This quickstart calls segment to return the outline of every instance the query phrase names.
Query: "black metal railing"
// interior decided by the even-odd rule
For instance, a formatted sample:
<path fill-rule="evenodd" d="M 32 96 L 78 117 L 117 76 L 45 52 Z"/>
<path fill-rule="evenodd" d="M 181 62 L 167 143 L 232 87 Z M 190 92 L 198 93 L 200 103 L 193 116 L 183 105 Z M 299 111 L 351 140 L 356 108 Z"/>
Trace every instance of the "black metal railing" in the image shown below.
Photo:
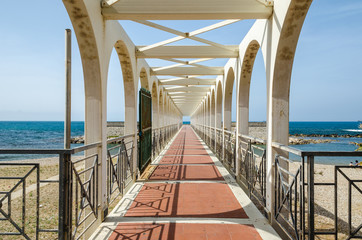
<path fill-rule="evenodd" d="M 55 176 L 45 179 L 38 173 L 36 180 L 32 180 L 36 185 L 36 191 L 30 190 L 28 191 L 24 184 L 24 190 L 18 198 L 13 197 L 14 191 L 1 191 L 0 212 L 5 209 L 3 203 L 7 200 L 7 212 L 2 222 L 7 221 L 15 227 L 13 232 L 2 232 L 1 235 L 20 235 L 27 239 L 34 239 L 43 238 L 52 239 L 56 238 L 63 239 L 79 239 L 83 237 L 90 227 L 92 227 L 99 217 L 99 209 L 100 203 L 99 199 L 100 193 L 99 179 L 100 161 L 98 151 L 101 147 L 101 143 L 95 143 L 68 150 L 63 149 L 57 150 L 36 149 L 30 150 L 20 149 L 0 150 L 0 155 L 22 155 L 25 159 L 26 156 L 35 155 L 58 156 L 59 169 L 55 172 Z M 12 202 L 16 202 L 19 197 L 24 204 L 22 208 L 25 214 L 27 210 L 34 212 L 32 217 L 36 219 L 36 224 L 29 224 L 26 228 L 22 227 L 18 228 L 13 225 L 17 223 L 10 218 L 12 211 L 16 208 L 11 208 Z M 119 160 L 114 166 L 110 164 L 107 173 L 112 175 L 107 177 L 108 181 L 107 186 L 113 185 L 116 175 L 115 170 L 123 164 Z M 26 163 L 0 163 L 0 167 L 25 166 L 30 165 Z M 13 172 L 11 177 L 0 177 L 0 179 L 14 179 L 19 178 L 19 183 L 24 182 L 28 174 L 20 178 Z M 34 194 L 38 200 L 30 206 L 25 206 L 26 199 Z M 38 169 L 40 164 L 30 164 Z M 48 200 L 50 191 L 54 195 Z M 43 210 L 48 212 L 44 215 L 41 214 Z M 19 184 L 14 184 L 15 188 Z M 52 219 L 51 224 L 49 220 Z"/>
<path fill-rule="evenodd" d="M 40 186 L 40 171 L 39 164 L 30 164 L 8 163 L 0 163 L 0 170 L 4 170 L 3 167 L 11 168 L 19 173 L 16 176 L 3 173 L 0 176 L 0 182 L 6 185 L 6 189 L 3 185 L 0 194 L 0 221 L 1 225 L 0 230 L 0 236 L 9 235 L 16 236 L 20 236 L 26 239 L 39 239 L 39 232 L 45 230 L 40 228 L 39 221 L 39 217 L 32 223 L 36 225 L 33 234 L 26 232 L 26 226 L 25 219 L 27 219 L 29 214 L 28 207 L 28 199 L 30 198 L 26 187 L 28 181 L 33 175 L 36 180 L 36 196 L 35 201 L 36 207 L 35 214 L 39 216 L 39 205 L 40 200 L 39 196 Z M 13 196 L 20 192 L 22 197 L 19 205 L 13 203 Z M 16 208 L 18 212 L 19 219 L 15 219 L 12 209 Z M 23 167 L 25 171 L 19 171 L 19 167 Z M 14 229 L 16 231 L 10 231 L 10 229 Z M 8 184 L 11 184 L 8 189 Z"/>
<path fill-rule="evenodd" d="M 235 177 L 236 173 L 236 167 L 235 169 L 236 163 L 235 164 L 236 158 L 236 141 L 235 134 L 232 132 L 225 130 L 224 131 L 224 157 L 223 161 L 225 165 L 231 174 L 232 173 Z"/>
<path fill-rule="evenodd" d="M 327 179 L 322 173 L 316 171 L 315 158 L 324 157 L 342 158 L 355 157 L 362 157 L 362 152 L 311 152 L 303 151 L 277 143 L 272 143 L 273 154 L 272 152 L 273 162 L 269 167 L 272 178 L 270 183 L 266 182 L 267 170 L 267 159 L 266 140 L 244 135 L 238 135 L 238 151 L 236 156 L 233 133 L 216 128 L 215 143 L 210 142 L 211 149 L 215 145 L 215 154 L 232 173 L 238 173 L 236 177 L 237 181 L 253 202 L 265 216 L 269 218 L 275 228 L 283 239 L 313 239 L 317 236 L 328 236 L 337 239 L 343 239 L 362 238 L 362 225 L 361 220 L 362 208 L 353 203 L 361 203 L 362 191 L 362 166 L 334 166 L 334 173 L 331 179 Z M 192 126 L 200 137 L 205 141 L 205 131 L 212 128 L 197 124 Z M 326 196 L 316 196 L 315 188 L 326 188 L 326 192 L 333 194 L 326 200 Z M 323 208 L 320 197 L 329 202 L 334 201 L 334 207 Z M 267 210 L 267 183 L 271 188 L 272 194 L 268 197 L 272 208 Z M 233 159 L 237 158 L 238 163 Z M 344 180 L 345 184 L 341 184 Z"/>
<path fill-rule="evenodd" d="M 102 165 L 99 153 L 102 147 L 101 142 L 70 149 L 57 149 L 53 150 L 43 149 L 0 149 L 0 155 L 22 155 L 24 159 L 29 155 L 44 155 L 57 157 L 59 166 L 54 172 L 55 176 L 41 177 L 41 164 L 15 163 L 0 163 L 0 169 L 26 167 L 30 168 L 23 172 L 11 171 L 8 175 L 0 173 L 0 182 L 11 181 L 11 189 L 3 189 L 0 183 L 0 236 L 20 236 L 26 239 L 37 239 L 41 238 L 52 239 L 79 239 L 92 233 L 87 233 L 97 221 L 101 215 L 106 216 L 112 204 L 116 203 L 116 199 L 124 195 L 125 191 L 131 186 L 135 177 L 134 161 L 135 133 L 125 136 L 107 140 L 106 177 L 106 187 L 102 191 L 100 175 Z M 153 130 L 153 157 L 155 158 L 180 128 L 180 124 L 173 124 Z M 105 190 L 107 201 L 103 214 L 100 214 L 100 198 Z M 34 223 L 27 225 L 25 221 L 30 214 L 34 219 Z M 36 184 L 31 189 L 27 188 L 27 181 L 31 177 L 31 183 Z M 51 191 L 52 201 L 46 199 Z M 48 209 L 48 213 L 42 216 L 42 212 Z M 15 209 L 19 210 L 17 214 L 13 214 Z M 12 231 L 8 230 L 8 227 L 12 227 Z M 35 199 L 32 203 L 29 199 Z"/>
<path fill-rule="evenodd" d="M 265 206 L 266 208 L 266 152 L 265 145 L 266 141 L 262 139 L 257 138 L 244 135 L 239 135 L 239 146 L 238 150 L 239 168 L 239 175 L 237 176 L 237 180 L 249 197 L 258 208 L 258 209 L 264 213 L 266 213 Z"/>
<path fill-rule="evenodd" d="M 216 145 L 215 143 L 216 149 L 216 156 L 220 159 L 222 159 L 223 151 L 223 133 L 222 129 L 216 128 Z"/>
<path fill-rule="evenodd" d="M 177 132 L 179 130 L 180 126 L 179 124 L 174 124 L 162 127 L 153 129 L 152 154 L 154 160 L 166 146 L 166 145 Z"/>
<path fill-rule="evenodd" d="M 362 152 L 312 152 L 302 151 L 286 146 L 277 143 L 273 143 L 273 148 L 275 152 L 274 169 L 274 208 L 273 219 L 284 236 L 290 239 L 315 239 L 315 237 L 328 236 L 338 239 L 362 238 L 362 225 L 359 218 L 353 219 L 353 216 L 357 217 L 362 215 L 362 208 L 351 208 L 353 197 L 361 199 L 362 190 L 360 183 L 362 183 L 362 166 L 334 166 L 334 172 L 332 178 L 326 179 L 317 169 L 315 163 L 315 157 L 331 157 L 335 158 L 362 157 Z M 344 205 L 348 205 L 347 210 L 342 204 L 338 205 L 338 199 L 348 197 Z M 334 207 L 327 209 L 323 206 L 327 202 L 334 202 Z M 341 179 L 347 180 L 348 184 L 344 185 L 340 184 Z M 331 196 L 321 195 L 319 191 L 323 193 L 331 193 Z M 357 197 L 352 194 L 352 187 L 354 187 Z M 321 188 L 325 188 L 325 191 L 321 191 Z M 346 188 L 349 190 L 345 193 Z M 339 195 L 339 192 L 344 195 Z"/>
<path fill-rule="evenodd" d="M 133 182 L 133 175 L 134 171 L 133 166 L 134 143 L 133 139 L 134 135 L 132 134 L 116 138 L 110 139 L 107 142 L 108 146 L 107 153 L 107 178 L 107 195 L 108 205 L 111 206 L 114 201 L 120 196 L 123 196 L 126 190 Z"/>

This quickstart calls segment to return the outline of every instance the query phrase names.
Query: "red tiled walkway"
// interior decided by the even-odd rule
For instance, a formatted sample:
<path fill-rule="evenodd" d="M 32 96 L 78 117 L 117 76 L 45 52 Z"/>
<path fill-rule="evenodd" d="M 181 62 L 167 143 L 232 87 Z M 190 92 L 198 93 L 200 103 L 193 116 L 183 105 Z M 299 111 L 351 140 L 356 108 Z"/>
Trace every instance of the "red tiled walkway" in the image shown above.
<path fill-rule="evenodd" d="M 269 239 L 269 235 L 262 238 L 255 225 L 258 222 L 250 218 L 233 191 L 220 172 L 222 168 L 217 167 L 201 141 L 190 126 L 184 126 L 161 156 L 147 182 L 141 185 L 136 192 L 137 196 L 131 195 L 132 202 L 128 202 L 122 214 L 122 219 L 107 238 L 112 240 L 129 239 L 153 239 L 157 240 L 164 239 L 206 240 L 241 239 L 249 240 L 253 239 Z M 273 239 L 277 239 L 274 235 L 270 235 Z M 111 216 L 117 219 L 117 214 Z"/>
<path fill-rule="evenodd" d="M 253 240 L 257 240 L 262 239 L 253 226 L 237 224 L 200 224 L 178 223 L 160 223 L 156 224 L 144 223 L 140 224 L 132 223 L 123 223 L 119 224 L 109 239 L 112 240 L 126 239 L 143 240 L 155 239 L 156 240 L 169 240 L 173 239 L 192 240 L 196 239 L 199 240 L 222 240 L 226 239 Z"/>

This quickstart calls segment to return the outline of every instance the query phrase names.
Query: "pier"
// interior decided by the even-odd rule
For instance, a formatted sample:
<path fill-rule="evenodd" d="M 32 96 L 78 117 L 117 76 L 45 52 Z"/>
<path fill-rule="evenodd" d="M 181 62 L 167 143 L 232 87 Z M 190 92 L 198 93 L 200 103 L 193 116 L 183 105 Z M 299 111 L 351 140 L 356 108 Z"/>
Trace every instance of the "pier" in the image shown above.
<path fill-rule="evenodd" d="M 0 163 L 0 169 L 7 169 L 6 174 L 0 175 L 0 181 L 7 181 L 0 193 L 0 238 L 11 239 L 161 239 L 318 239 L 343 239 L 362 238 L 361 208 L 356 200 L 362 196 L 362 166 L 334 166 L 333 180 L 326 180 L 316 170 L 315 157 L 362 157 L 362 152 L 317 152 L 301 151 L 289 146 L 290 88 L 294 57 L 302 27 L 312 0 L 239 0 L 235 1 L 195 0 L 178 1 L 156 0 L 63 0 L 75 33 L 82 62 L 85 90 L 85 134 L 83 146 L 70 148 L 71 98 L 71 51 L 70 29 L 66 30 L 66 89 L 65 145 L 63 149 L 0 149 L 0 155 L 24 155 L 41 154 L 56 157 L 57 171 L 49 176 L 42 173 L 42 165 L 38 163 Z M 112 51 L 117 52 L 124 87 L 125 113 L 122 136 L 107 139 L 107 76 Z M 266 138 L 250 136 L 249 102 L 250 82 L 257 53 L 262 53 L 266 74 L 267 118 L 265 123 L 253 124 L 254 127 L 266 126 Z M 255 19 L 254 23 L 238 45 L 225 45 L 208 39 L 202 35 L 246 19 Z M 144 46 L 136 45 L 121 25 L 120 20 L 129 20 L 158 31 L 174 35 L 160 42 Z M 192 20 L 214 20 L 208 26 L 187 32 L 168 27 L 161 20 L 187 21 Z M 318 195 L 319 188 L 328 189 L 328 207 L 324 207 Z M 225 66 L 215 66 L 206 61 L 225 59 Z M 158 61 L 168 61 L 168 66 L 151 65 Z M 232 111 L 236 111 L 236 124 L 232 125 Z M 184 116 L 190 119 L 190 125 L 182 125 Z M 184 40 L 192 40 L 195 44 L 180 44 Z"/>

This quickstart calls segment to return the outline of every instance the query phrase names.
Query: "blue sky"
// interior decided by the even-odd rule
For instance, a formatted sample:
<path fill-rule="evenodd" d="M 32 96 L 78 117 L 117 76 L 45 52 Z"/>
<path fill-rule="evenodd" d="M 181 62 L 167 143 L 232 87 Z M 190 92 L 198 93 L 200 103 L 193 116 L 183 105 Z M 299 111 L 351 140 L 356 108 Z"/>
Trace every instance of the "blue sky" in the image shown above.
<path fill-rule="evenodd" d="M 290 96 L 290 121 L 351 121 L 362 120 L 362 95 L 362 0 L 315 0 L 311 7 L 302 30 L 295 57 Z M 64 29 L 72 27 L 65 9 L 61 1 L 39 0 L 35 1 L 19 0 L 12 3 L 12 8 L 17 11 L 2 11 L 0 18 L 1 33 L 0 38 L 0 120 L 64 120 Z M 262 121 L 266 119 L 266 87 L 265 70 L 260 52 L 256 60 L 252 77 L 250 100 L 250 121 Z M 108 112 L 108 121 L 124 120 L 124 107 L 122 75 L 117 57 L 113 52 L 109 69 Z M 72 120 L 84 120 L 84 103 L 82 67 L 75 37 L 73 33 L 72 106 Z M 216 31 L 199 36 L 225 44 L 236 44 L 240 42 L 252 24 L 253 20 L 245 20 Z M 156 31 L 129 21 L 121 21 L 126 30 L 137 45 L 149 44 L 166 39 L 174 35 Z M 179 22 L 169 21 L 164 24 L 182 31 L 190 31 L 209 24 L 215 21 Z M 226 60 L 210 61 L 211 65 L 223 65 Z M 166 63 L 156 60 L 153 64 L 161 65 Z M 236 119 L 234 110 L 232 119 Z"/>

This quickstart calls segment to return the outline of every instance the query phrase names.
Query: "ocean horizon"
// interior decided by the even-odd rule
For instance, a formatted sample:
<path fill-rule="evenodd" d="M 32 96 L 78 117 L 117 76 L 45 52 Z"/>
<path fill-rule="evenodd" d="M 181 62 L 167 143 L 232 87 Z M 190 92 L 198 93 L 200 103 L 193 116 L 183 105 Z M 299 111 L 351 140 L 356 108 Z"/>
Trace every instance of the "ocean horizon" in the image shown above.
<path fill-rule="evenodd" d="M 0 149 L 63 149 L 64 141 L 64 121 L 0 121 Z M 339 135 L 351 135 L 347 138 L 339 137 L 333 138 L 336 142 L 316 144 L 297 145 L 293 145 L 294 148 L 307 151 L 354 151 L 357 147 L 349 142 L 362 142 L 362 138 L 353 137 L 353 136 L 362 134 L 362 129 L 358 128 L 360 121 L 290 121 L 289 128 L 290 135 L 298 134 L 311 135 L 309 134 L 326 135 L 334 134 Z M 72 137 L 80 136 L 84 136 L 84 121 L 72 121 L 71 132 Z M 26 159 L 32 159 L 44 157 L 50 157 L 39 155 L 25 156 L 15 155 L 0 155 L 0 161 Z M 334 164 L 348 164 L 351 160 L 349 157 L 344 160 L 328 158 L 330 160 L 316 159 L 316 162 Z M 78 144 L 72 144 L 72 147 L 82 146 Z M 187 125 L 190 121 L 184 121 Z M 108 121 L 112 123 L 117 121 Z"/>

